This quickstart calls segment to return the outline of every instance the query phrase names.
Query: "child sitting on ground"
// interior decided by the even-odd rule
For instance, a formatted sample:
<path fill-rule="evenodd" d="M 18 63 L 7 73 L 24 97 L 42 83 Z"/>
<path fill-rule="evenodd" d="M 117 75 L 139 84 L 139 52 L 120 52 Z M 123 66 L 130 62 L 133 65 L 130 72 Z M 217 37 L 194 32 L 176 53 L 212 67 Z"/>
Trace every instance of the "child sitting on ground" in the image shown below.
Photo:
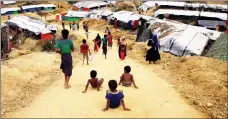
<path fill-rule="evenodd" d="M 103 109 L 103 111 L 106 111 L 110 108 L 115 108 L 119 107 L 120 104 L 122 104 L 124 110 L 126 111 L 130 111 L 130 109 L 126 108 L 125 105 L 123 98 L 124 98 L 123 92 L 119 90 L 116 90 L 117 86 L 117 84 L 116 80 L 111 80 L 108 82 L 109 88 L 111 90 L 107 90 L 106 93 L 106 97 L 107 101 L 106 108 Z"/>
<path fill-rule="evenodd" d="M 83 43 L 80 47 L 80 53 L 84 54 L 83 55 L 83 65 L 84 63 L 85 57 L 87 61 L 87 65 L 89 65 L 88 60 L 89 60 L 88 56 L 89 58 L 89 52 L 91 55 L 91 52 L 90 52 L 88 44 L 86 44 L 86 40 L 84 38 L 82 42 Z"/>
<path fill-rule="evenodd" d="M 135 83 L 134 78 L 133 80 L 133 76 L 134 75 L 130 74 L 131 68 L 130 66 L 125 66 L 124 68 L 124 72 L 120 78 L 119 86 L 122 82 L 122 85 L 127 87 L 131 86 L 132 82 L 134 86 L 136 88 L 138 88 Z"/>
<path fill-rule="evenodd" d="M 94 70 L 93 69 L 90 73 L 90 75 L 91 79 L 89 79 L 86 86 L 85 91 L 81 92 L 83 93 L 87 93 L 86 92 L 88 88 L 89 84 L 94 88 L 97 88 L 97 91 L 99 91 L 99 89 L 103 83 L 104 79 L 102 77 L 99 81 L 97 77 L 96 79 L 97 74 L 98 73 Z"/>

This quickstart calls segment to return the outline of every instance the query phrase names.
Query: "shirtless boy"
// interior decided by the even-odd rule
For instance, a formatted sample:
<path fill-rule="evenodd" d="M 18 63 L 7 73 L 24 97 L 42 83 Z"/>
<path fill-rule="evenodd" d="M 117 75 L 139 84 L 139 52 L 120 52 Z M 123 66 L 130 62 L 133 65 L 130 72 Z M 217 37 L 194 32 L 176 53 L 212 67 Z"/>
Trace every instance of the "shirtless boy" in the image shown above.
<path fill-rule="evenodd" d="M 123 86 L 127 87 L 131 86 L 132 82 L 134 86 L 136 88 L 138 88 L 135 83 L 134 78 L 133 80 L 133 76 L 134 75 L 130 74 L 131 68 L 130 66 L 125 66 L 124 68 L 124 72 L 120 78 L 119 86 L 120 84 L 121 86 L 121 82 Z"/>
<path fill-rule="evenodd" d="M 86 93 L 86 92 L 88 88 L 89 84 L 94 88 L 97 88 L 97 91 L 99 91 L 99 89 L 103 83 L 104 79 L 102 77 L 99 81 L 97 77 L 96 79 L 97 74 L 98 73 L 94 70 L 93 69 L 90 73 L 91 80 L 90 78 L 87 82 L 87 84 L 85 89 L 86 90 L 81 93 Z"/>

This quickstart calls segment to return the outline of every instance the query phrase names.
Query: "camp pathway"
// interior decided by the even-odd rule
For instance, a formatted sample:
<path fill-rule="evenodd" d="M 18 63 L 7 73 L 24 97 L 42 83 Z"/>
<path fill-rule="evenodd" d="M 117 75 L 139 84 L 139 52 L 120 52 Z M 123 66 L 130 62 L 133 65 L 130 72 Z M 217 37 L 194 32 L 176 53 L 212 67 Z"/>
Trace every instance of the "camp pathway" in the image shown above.
<path fill-rule="evenodd" d="M 108 52 L 107 59 L 104 59 L 104 56 L 100 50 L 98 54 L 95 54 L 94 60 L 88 65 L 82 65 L 81 62 L 74 65 L 73 74 L 71 78 L 70 83 L 72 87 L 69 89 L 63 89 L 64 77 L 56 81 L 56 82 L 46 89 L 47 90 L 35 99 L 31 104 L 14 115 L 14 117 L 21 118 L 90 118 L 109 118 L 113 117 L 118 118 L 151 118 L 172 117 L 181 118 L 179 117 L 198 118 L 205 117 L 205 115 L 195 109 L 184 101 L 175 89 L 166 80 L 159 78 L 153 71 L 152 73 L 151 67 L 143 65 L 132 60 L 128 58 L 124 61 L 120 61 L 118 57 L 116 44 L 113 49 L 109 49 Z M 125 97 L 124 99 L 126 107 L 130 108 L 132 111 L 128 112 L 124 111 L 121 105 L 118 109 L 110 109 L 105 112 L 101 111 L 105 106 L 106 102 L 105 97 L 105 93 L 108 88 L 108 80 L 113 79 L 119 81 L 120 76 L 123 72 L 123 68 L 127 65 L 130 65 L 132 69 L 132 73 L 139 89 L 136 89 L 132 87 L 128 87 L 118 86 L 118 90 L 123 90 Z M 92 89 L 91 86 L 88 88 L 87 93 L 81 93 L 84 91 L 87 80 L 90 78 L 89 75 L 91 70 L 96 70 L 98 73 L 97 78 L 104 78 L 104 82 L 100 92 Z M 96 33 L 92 36 L 95 37 Z"/>

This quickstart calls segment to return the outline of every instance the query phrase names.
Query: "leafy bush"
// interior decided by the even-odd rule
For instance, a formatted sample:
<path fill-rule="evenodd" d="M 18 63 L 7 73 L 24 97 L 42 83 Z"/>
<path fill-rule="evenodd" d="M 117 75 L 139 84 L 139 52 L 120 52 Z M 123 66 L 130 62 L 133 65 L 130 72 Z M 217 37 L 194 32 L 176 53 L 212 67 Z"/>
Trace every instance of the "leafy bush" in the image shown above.
<path fill-rule="evenodd" d="M 49 51 L 47 52 L 51 51 L 54 51 L 55 47 L 54 48 L 55 44 L 55 40 L 45 40 L 43 46 L 42 47 L 42 51 Z"/>

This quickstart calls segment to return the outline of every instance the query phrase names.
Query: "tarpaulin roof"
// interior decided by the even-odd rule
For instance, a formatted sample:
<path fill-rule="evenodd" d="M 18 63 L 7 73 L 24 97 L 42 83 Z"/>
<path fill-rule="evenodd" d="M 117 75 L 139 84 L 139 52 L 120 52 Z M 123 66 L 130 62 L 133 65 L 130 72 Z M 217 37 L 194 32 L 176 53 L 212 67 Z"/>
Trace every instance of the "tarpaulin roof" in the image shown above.
<path fill-rule="evenodd" d="M 200 16 L 213 18 L 217 18 L 223 20 L 227 20 L 228 16 L 227 17 L 227 13 L 223 13 L 209 12 L 202 12 L 201 11 Z"/>
<path fill-rule="evenodd" d="M 22 6 L 22 9 L 29 9 L 34 8 L 47 7 L 56 7 L 56 5 L 52 4 L 41 4 L 37 5 L 32 5 Z"/>
<path fill-rule="evenodd" d="M 213 4 L 207 4 L 193 3 L 186 3 L 185 5 L 195 8 L 202 7 L 203 6 L 205 8 L 216 8 L 226 10 L 228 9 L 227 5 Z"/>
<path fill-rule="evenodd" d="M 2 0 L 3 4 L 7 5 L 8 4 L 15 4 L 17 2 L 15 1 L 3 1 Z"/>
<path fill-rule="evenodd" d="M 10 22 L 16 24 L 18 27 L 29 30 L 29 31 L 33 32 L 37 35 L 41 33 L 42 31 L 42 29 L 46 28 L 46 26 L 48 26 L 47 29 L 48 27 L 49 31 L 50 34 L 51 31 L 50 30 L 54 30 L 53 29 L 49 29 L 50 28 L 51 28 L 50 24 L 49 26 L 47 25 L 43 23 L 42 21 L 31 19 L 29 17 L 25 16 L 16 16 L 18 17 L 14 17 L 7 21 L 8 22 Z M 56 30 L 58 29 L 56 28 L 55 28 Z M 55 26 L 51 26 L 53 27 Z"/>
<path fill-rule="evenodd" d="M 209 39 L 214 40 L 215 40 L 223 33 L 216 31 L 207 29 L 203 27 L 194 26 L 168 20 L 162 20 L 156 19 L 152 21 L 151 20 L 151 24 L 158 22 L 161 23 L 167 23 L 168 25 L 172 25 L 172 32 L 166 36 L 160 39 L 160 42 L 161 50 L 170 52 L 173 54 L 180 56 L 190 55 L 192 54 L 197 55 L 201 55 L 203 51 L 209 40 Z M 160 35 L 158 32 L 158 36 Z"/>
<path fill-rule="evenodd" d="M 50 30 L 47 28 L 42 28 L 41 31 L 42 34 L 45 34 L 50 33 Z"/>
<path fill-rule="evenodd" d="M 185 6 L 185 2 L 179 2 L 165 1 L 148 1 L 144 3 L 139 7 L 144 10 L 145 10 L 149 8 L 154 7 L 156 4 L 161 5 L 169 6 L 184 7 Z"/>
<path fill-rule="evenodd" d="M 1 14 L 4 14 L 11 11 L 17 11 L 21 9 L 19 8 L 1 8 Z"/>
<path fill-rule="evenodd" d="M 107 5 L 110 3 L 99 1 L 81 1 L 76 3 L 72 6 L 75 6 L 79 8 L 90 8 L 102 6 Z"/>
<path fill-rule="evenodd" d="M 129 20 L 139 20 L 141 16 L 138 14 L 132 13 L 134 12 L 124 11 L 120 11 L 115 13 L 111 16 L 118 19 L 117 20 L 127 23 Z"/>
<path fill-rule="evenodd" d="M 91 13 L 84 11 L 68 11 L 68 13 L 64 16 L 71 17 L 78 17 L 82 18 L 86 17 Z"/>
<path fill-rule="evenodd" d="M 191 16 L 199 16 L 199 13 L 201 12 L 197 11 L 183 10 L 178 10 L 164 9 L 161 9 L 157 10 L 154 14 L 155 18 L 156 17 L 161 14 L 167 14 L 165 13 L 172 15 L 176 15 Z"/>
<path fill-rule="evenodd" d="M 203 6 L 205 8 L 215 8 L 219 9 L 226 10 L 228 9 L 228 6 L 226 5 L 214 4 L 210 4 L 194 3 L 179 2 L 165 1 L 148 1 L 144 3 L 140 6 L 141 9 L 145 9 L 150 8 L 155 6 L 155 2 L 156 3 L 159 5 L 173 6 L 182 7 L 187 6 L 195 8 L 198 8 Z"/>
<path fill-rule="evenodd" d="M 207 12 L 192 11 L 188 10 L 178 10 L 164 9 L 161 9 L 157 10 L 154 14 L 155 18 L 156 17 L 161 14 L 165 14 L 168 13 L 166 14 L 176 15 L 191 16 L 199 16 L 199 15 L 204 17 L 217 18 L 223 20 L 227 20 L 227 14 L 225 13 Z"/>

